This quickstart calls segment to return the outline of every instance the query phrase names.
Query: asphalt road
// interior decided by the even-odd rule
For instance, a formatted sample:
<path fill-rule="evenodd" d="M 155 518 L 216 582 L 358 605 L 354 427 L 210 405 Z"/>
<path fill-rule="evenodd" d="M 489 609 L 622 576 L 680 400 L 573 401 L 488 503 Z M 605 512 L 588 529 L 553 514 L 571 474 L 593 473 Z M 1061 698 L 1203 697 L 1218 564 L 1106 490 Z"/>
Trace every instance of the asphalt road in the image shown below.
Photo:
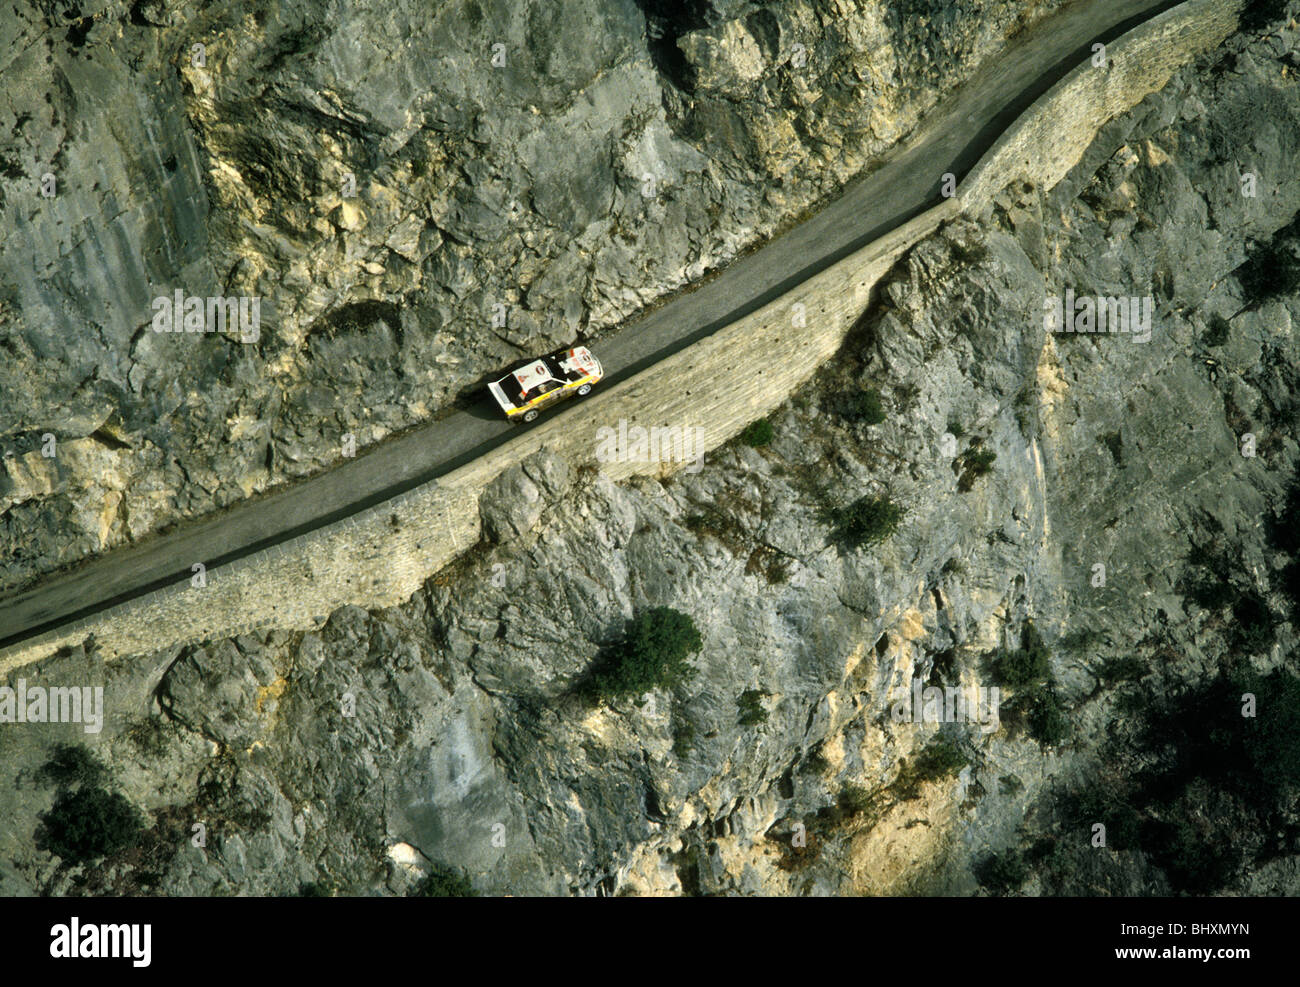
<path fill-rule="evenodd" d="M 926 119 L 918 133 L 868 176 L 854 182 L 807 221 L 731 263 L 717 276 L 679 295 L 592 346 L 606 370 L 606 384 L 626 378 L 771 301 L 804 280 L 937 203 L 943 173 L 964 176 L 1003 131 L 1035 99 L 1091 54 L 1092 43 L 1117 37 L 1176 0 L 1080 0 L 1027 32 Z M 325 472 L 78 564 L 72 569 L 52 575 L 0 601 L 0 647 L 188 577 L 194 561 L 214 568 L 371 506 L 450 471 L 509 439 L 517 427 L 504 422 L 484 391 L 483 398 L 432 423 L 389 440 Z"/>

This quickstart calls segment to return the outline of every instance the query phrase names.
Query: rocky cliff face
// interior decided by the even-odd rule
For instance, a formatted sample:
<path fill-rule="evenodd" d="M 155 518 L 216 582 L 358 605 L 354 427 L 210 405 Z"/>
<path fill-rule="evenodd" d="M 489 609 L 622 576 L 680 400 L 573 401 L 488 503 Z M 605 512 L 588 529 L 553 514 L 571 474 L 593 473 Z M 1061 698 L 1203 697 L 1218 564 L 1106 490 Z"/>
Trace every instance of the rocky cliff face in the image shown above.
<path fill-rule="evenodd" d="M 1 588 L 336 462 L 347 434 L 361 447 L 428 418 L 487 371 L 513 359 L 605 331 L 661 296 L 696 280 L 803 212 L 915 127 L 922 114 L 1013 34 L 1056 4 L 984 0 L 898 4 L 805 0 L 768 4 L 594 0 L 566 3 L 336 4 L 101 2 L 21 4 L 0 14 L 0 217 L 0 320 L 6 327 L 0 394 Z M 156 334 L 154 299 L 260 298 L 258 333 Z M 44 435 L 55 436 L 57 456 L 44 456 Z"/>
<path fill-rule="evenodd" d="M 772 418 L 773 441 L 716 450 L 700 473 L 619 485 L 541 454 L 501 479 L 481 503 L 491 537 L 401 607 L 371 613 L 346 607 L 312 634 L 263 633 L 102 666 L 93 652 L 65 654 L 26 674 L 53 683 L 107 680 L 107 723 L 95 746 L 117 788 L 150 816 L 143 838 L 96 868 L 69 867 L 31 842 L 56 794 L 45 772 L 51 741 L 82 741 L 79 730 L 2 732 L 0 878 L 3 890 L 292 894 L 305 887 L 406 894 L 433 867 L 462 871 L 483 893 L 802 894 L 941 892 L 1146 894 L 1190 890 L 1296 893 L 1294 787 L 1244 794 L 1204 765 L 1189 779 L 1166 753 L 1199 750 L 1222 719 L 1220 682 L 1252 681 L 1268 724 L 1295 673 L 1294 489 L 1298 294 L 1274 292 L 1296 261 L 1300 105 L 1295 24 L 1264 38 L 1245 33 L 1104 130 L 1085 160 L 1055 191 L 1009 188 L 986 217 L 949 227 L 906 257 L 836 362 Z M 668 605 L 694 617 L 704 641 L 689 683 L 636 702 L 592 703 L 581 688 L 593 664 L 636 612 Z M 1152 299 L 1150 338 L 1047 333 L 1044 301 L 1065 293 Z M 901 722 L 914 684 L 1004 689 L 998 722 Z M 880 496 L 907 510 L 895 534 L 875 544 L 855 545 L 844 508 Z M 872 416 L 864 391 L 880 393 L 885 420 Z M 737 33 L 730 18 L 696 30 Z M 1109 830 L 1106 848 L 1092 846 L 1098 821 Z"/>

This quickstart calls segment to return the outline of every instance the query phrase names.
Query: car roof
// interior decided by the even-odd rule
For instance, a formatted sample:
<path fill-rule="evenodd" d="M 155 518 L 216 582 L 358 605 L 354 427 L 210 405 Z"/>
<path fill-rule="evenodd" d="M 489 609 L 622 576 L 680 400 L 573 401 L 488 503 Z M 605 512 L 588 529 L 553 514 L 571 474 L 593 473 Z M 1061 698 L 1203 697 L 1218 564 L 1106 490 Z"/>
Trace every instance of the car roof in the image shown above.
<path fill-rule="evenodd" d="M 546 380 L 552 379 L 553 375 L 550 368 L 544 360 L 538 359 L 523 367 L 517 369 L 512 373 L 523 392 L 528 392 Z"/>

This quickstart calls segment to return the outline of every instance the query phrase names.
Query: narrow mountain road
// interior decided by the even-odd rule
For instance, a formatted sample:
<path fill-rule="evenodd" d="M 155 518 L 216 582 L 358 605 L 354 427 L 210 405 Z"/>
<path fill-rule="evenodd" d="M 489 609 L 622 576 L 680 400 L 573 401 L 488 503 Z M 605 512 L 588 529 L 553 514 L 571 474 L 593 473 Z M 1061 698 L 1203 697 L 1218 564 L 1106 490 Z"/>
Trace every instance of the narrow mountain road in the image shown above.
<path fill-rule="evenodd" d="M 756 309 L 938 202 L 943 174 L 964 175 L 1014 119 L 1053 84 L 1091 55 L 1091 45 L 1118 37 L 1160 11 L 1176 5 L 1175 0 L 1080 0 L 1029 30 L 930 114 L 916 135 L 888 155 L 879 169 L 847 186 L 841 194 L 805 222 L 733 262 L 718 275 L 667 302 L 593 346 L 607 373 L 606 384 L 628 377 Z M 0 601 L 0 648 L 188 577 L 195 561 L 213 568 L 364 509 L 454 469 L 508 440 L 513 432 L 484 393 L 483 400 L 388 441 L 321 474 L 268 493 L 56 573 Z"/>

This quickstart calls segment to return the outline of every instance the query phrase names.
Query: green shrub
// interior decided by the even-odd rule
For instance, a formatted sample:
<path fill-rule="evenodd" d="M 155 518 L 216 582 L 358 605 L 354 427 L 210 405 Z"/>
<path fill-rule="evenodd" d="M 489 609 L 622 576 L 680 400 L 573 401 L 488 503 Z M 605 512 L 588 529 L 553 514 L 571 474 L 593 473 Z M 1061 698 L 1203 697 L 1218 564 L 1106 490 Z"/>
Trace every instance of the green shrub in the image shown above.
<path fill-rule="evenodd" d="M 1030 735 L 1041 744 L 1047 746 L 1059 746 L 1069 738 L 1071 731 L 1065 708 L 1054 688 L 1046 687 L 1039 691 L 1030 704 L 1027 718 Z"/>
<path fill-rule="evenodd" d="M 1223 834 L 1213 834 L 1203 831 L 1185 817 L 1169 822 L 1156 822 L 1151 825 L 1151 834 L 1146 841 L 1150 846 L 1158 848 L 1154 854 L 1166 871 L 1173 886 L 1186 892 L 1207 895 L 1216 892 L 1231 880 L 1241 863 L 1240 855 L 1228 840 L 1222 838 Z"/>
<path fill-rule="evenodd" d="M 1021 853 L 1015 850 L 1009 850 L 999 853 L 994 853 L 979 863 L 974 869 L 975 875 L 980 884 L 995 894 L 1004 895 L 1011 893 L 1023 885 L 1030 875 L 1029 869 Z"/>
<path fill-rule="evenodd" d="M 921 784 L 954 777 L 970 763 L 965 754 L 949 739 L 938 734 L 909 762 L 904 762 L 897 778 L 891 787 L 898 799 L 907 800 L 919 797 Z"/>
<path fill-rule="evenodd" d="M 1097 672 L 1097 676 L 1100 681 L 1106 684 L 1139 680 L 1145 676 L 1148 670 L 1146 663 L 1133 655 L 1123 657 L 1110 657 L 1103 661 Z"/>
<path fill-rule="evenodd" d="M 875 389 L 868 389 L 858 396 L 855 410 L 857 418 L 864 424 L 872 426 L 885 422 L 886 416 L 879 391 Z"/>
<path fill-rule="evenodd" d="M 1242 288 L 1244 300 L 1249 304 L 1256 304 L 1275 297 L 1293 294 L 1300 288 L 1300 261 L 1296 258 L 1290 236 L 1290 227 L 1278 232 L 1270 242 L 1258 244 L 1249 252 L 1246 261 L 1235 271 Z"/>
<path fill-rule="evenodd" d="M 1216 313 L 1209 318 L 1205 335 L 1205 343 L 1210 346 L 1221 346 L 1227 342 L 1230 332 L 1230 323 L 1225 317 Z"/>
<path fill-rule="evenodd" d="M 747 548 L 748 540 L 747 533 L 738 519 L 713 508 L 708 508 L 702 513 L 693 513 L 687 516 L 684 521 L 686 527 L 699 538 L 712 537 L 727 548 L 734 554 L 739 554 Z"/>
<path fill-rule="evenodd" d="M 1005 685 L 1014 689 L 1019 689 L 1045 682 L 1051 675 L 1050 654 L 1031 620 L 1026 622 L 1022 634 L 1022 647 L 1012 650 L 1002 649 L 994 655 L 993 670 Z"/>
<path fill-rule="evenodd" d="M 1243 794 L 1251 795 L 1256 788 L 1274 793 L 1275 797 L 1300 787 L 1300 716 L 1295 715 L 1300 706 L 1300 679 L 1288 671 L 1277 669 L 1264 677 L 1253 672 L 1233 674 L 1215 694 L 1215 708 L 1221 724 L 1211 742 L 1223 758 L 1220 767 L 1224 777 L 1232 776 L 1244 784 Z M 1256 701 L 1256 716 L 1241 717 L 1242 695 L 1254 694 Z M 1239 763 L 1236 769 L 1231 766 L 1233 759 Z"/>
<path fill-rule="evenodd" d="M 1139 812 L 1126 798 L 1121 790 L 1110 783 L 1097 783 L 1092 786 L 1067 792 L 1061 799 L 1061 807 L 1070 824 L 1091 834 L 1091 827 L 1099 822 L 1105 826 L 1107 848 L 1119 850 L 1140 848 L 1142 834 L 1142 820 Z"/>
<path fill-rule="evenodd" d="M 906 513 L 905 509 L 893 503 L 889 495 L 878 497 L 864 496 L 846 507 L 833 511 L 832 522 L 836 529 L 835 536 L 853 549 L 883 541 L 895 534 Z"/>
<path fill-rule="evenodd" d="M 991 449 L 978 445 L 974 445 L 958 458 L 957 464 L 960 475 L 958 483 L 959 492 L 968 492 L 973 488 L 975 481 L 991 472 L 993 463 L 996 459 L 996 453 Z"/>
<path fill-rule="evenodd" d="M 1034 419 L 1034 408 L 1035 388 L 1032 383 L 1026 382 L 1019 391 L 1014 401 L 1014 407 L 1018 425 L 1024 435 L 1029 435 Z"/>
<path fill-rule="evenodd" d="M 72 791 L 64 790 L 59 793 L 53 805 L 42 817 L 44 828 L 44 848 L 72 864 L 88 862 L 113 854 L 134 844 L 142 830 L 142 821 L 134 807 L 120 794 L 95 786 L 84 786 Z"/>
<path fill-rule="evenodd" d="M 305 882 L 300 884 L 296 896 L 299 897 L 332 897 L 332 893 L 329 887 L 322 882 Z"/>
<path fill-rule="evenodd" d="M 1216 613 L 1230 607 L 1232 617 L 1230 639 L 1235 649 L 1252 653 L 1262 653 L 1270 648 L 1275 638 L 1279 619 L 1261 593 L 1252 585 L 1253 577 L 1229 551 L 1216 542 L 1194 545 L 1187 558 L 1189 570 L 1183 581 L 1185 595 L 1204 609 Z M 1286 590 L 1287 573 L 1284 569 L 1281 587 Z"/>
<path fill-rule="evenodd" d="M 959 439 L 966 433 L 964 428 L 957 420 L 949 420 L 946 427 L 948 432 L 955 438 Z"/>
<path fill-rule="evenodd" d="M 411 896 L 422 897 L 476 897 L 477 893 L 468 879 L 462 872 L 441 864 L 434 864 L 429 874 L 422 878 L 412 891 Z"/>
<path fill-rule="evenodd" d="M 766 419 L 759 419 L 746 427 L 740 434 L 741 441 L 752 447 L 757 447 L 767 445 L 772 441 L 774 434 L 772 424 Z"/>
<path fill-rule="evenodd" d="M 1233 603 L 1232 610 L 1234 626 L 1232 638 L 1235 647 L 1244 652 L 1257 654 L 1266 652 L 1270 649 L 1275 638 L 1278 619 L 1265 599 L 1257 590 L 1251 588 L 1241 592 Z"/>
<path fill-rule="evenodd" d="M 737 700 L 738 716 L 738 721 L 741 726 L 752 726 L 766 721 L 769 714 L 762 704 L 763 698 L 769 694 L 761 690 L 750 689 L 744 691 Z"/>
<path fill-rule="evenodd" d="M 915 759 L 915 774 L 919 781 L 935 781 L 947 777 L 954 777 L 970 763 L 965 754 L 949 739 L 943 736 L 935 736 Z"/>
<path fill-rule="evenodd" d="M 1005 796 L 1015 796 L 1025 789 L 1023 781 L 1017 775 L 1011 774 L 1009 775 L 1003 775 L 999 777 L 999 793 Z"/>
<path fill-rule="evenodd" d="M 640 696 L 654 688 L 675 686 L 687 680 L 694 672 L 686 658 L 702 650 L 702 638 L 692 618 L 669 607 L 656 607 L 638 614 L 629 624 L 623 640 L 607 654 L 593 676 L 593 690 L 598 697 L 606 700 L 617 697 Z"/>
<path fill-rule="evenodd" d="M 846 817 L 852 818 L 868 812 L 874 809 L 876 805 L 876 797 L 865 788 L 851 782 L 846 782 L 842 786 L 837 799 L 837 805 L 842 815 Z"/>

